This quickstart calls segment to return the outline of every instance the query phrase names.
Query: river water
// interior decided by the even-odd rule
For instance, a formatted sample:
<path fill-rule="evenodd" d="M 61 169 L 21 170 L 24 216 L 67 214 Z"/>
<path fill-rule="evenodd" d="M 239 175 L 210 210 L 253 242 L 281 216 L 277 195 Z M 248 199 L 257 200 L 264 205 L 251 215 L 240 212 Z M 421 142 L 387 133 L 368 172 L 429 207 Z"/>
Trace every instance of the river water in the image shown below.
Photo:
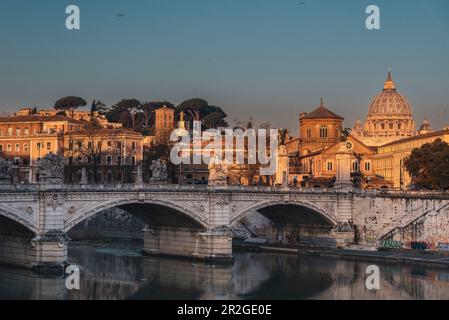
<path fill-rule="evenodd" d="M 378 265 L 381 271 L 380 290 L 374 291 L 367 290 L 365 284 L 366 280 L 365 269 L 370 263 L 291 255 L 264 253 L 236 253 L 234 266 L 212 265 L 180 259 L 144 257 L 140 254 L 140 246 L 129 244 L 70 243 L 69 252 L 70 262 L 81 267 L 80 291 L 70 291 L 66 289 L 64 277 L 44 277 L 35 275 L 30 271 L 0 266 L 0 299 L 46 299 L 77 300 L 94 299 L 98 300 L 121 299 L 270 299 L 436 299 L 449 299 L 449 270 L 428 269 L 419 267 L 390 264 Z"/>

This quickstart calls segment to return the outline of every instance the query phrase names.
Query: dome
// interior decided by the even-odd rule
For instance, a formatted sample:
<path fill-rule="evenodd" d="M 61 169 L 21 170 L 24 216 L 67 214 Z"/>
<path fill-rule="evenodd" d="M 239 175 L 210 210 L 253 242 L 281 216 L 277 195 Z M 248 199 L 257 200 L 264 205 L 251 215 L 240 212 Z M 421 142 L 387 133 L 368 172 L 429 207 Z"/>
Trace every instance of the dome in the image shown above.
<path fill-rule="evenodd" d="M 384 85 L 383 91 L 374 98 L 369 108 L 368 116 L 376 116 L 380 115 L 384 117 L 387 116 L 393 116 L 397 115 L 406 116 L 412 116 L 412 110 L 410 105 L 407 101 L 402 95 L 397 92 L 394 81 L 392 79 L 391 72 L 389 72 L 388 77 Z"/>
<path fill-rule="evenodd" d="M 368 113 L 363 130 L 355 130 L 354 133 L 366 144 L 372 146 L 379 146 L 394 141 L 413 136 L 416 134 L 416 124 L 413 118 L 412 108 L 405 97 L 398 93 L 395 83 L 392 78 L 391 72 L 389 72 L 382 91 L 373 99 L 369 107 Z"/>

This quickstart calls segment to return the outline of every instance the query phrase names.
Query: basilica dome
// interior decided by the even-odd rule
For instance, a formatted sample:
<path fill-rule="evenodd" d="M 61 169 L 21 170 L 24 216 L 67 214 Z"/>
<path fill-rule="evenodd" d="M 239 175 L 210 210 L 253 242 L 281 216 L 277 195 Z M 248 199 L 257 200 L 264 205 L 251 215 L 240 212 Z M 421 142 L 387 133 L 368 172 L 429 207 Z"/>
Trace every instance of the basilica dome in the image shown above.
<path fill-rule="evenodd" d="M 399 115 L 406 116 L 412 116 L 412 112 L 411 107 L 407 100 L 401 94 L 397 92 L 394 81 L 392 79 L 391 72 L 389 72 L 388 77 L 384 85 L 383 91 L 376 96 L 373 100 L 369 108 L 368 116 L 374 116 L 381 115 L 382 117 Z"/>
<path fill-rule="evenodd" d="M 363 129 L 359 127 L 354 129 L 354 134 L 366 144 L 372 146 L 379 146 L 394 141 L 413 136 L 416 134 L 416 124 L 413 115 L 412 109 L 406 98 L 397 91 L 395 83 L 392 78 L 391 72 L 389 72 L 382 91 L 373 99 L 369 107 L 368 114 Z"/>

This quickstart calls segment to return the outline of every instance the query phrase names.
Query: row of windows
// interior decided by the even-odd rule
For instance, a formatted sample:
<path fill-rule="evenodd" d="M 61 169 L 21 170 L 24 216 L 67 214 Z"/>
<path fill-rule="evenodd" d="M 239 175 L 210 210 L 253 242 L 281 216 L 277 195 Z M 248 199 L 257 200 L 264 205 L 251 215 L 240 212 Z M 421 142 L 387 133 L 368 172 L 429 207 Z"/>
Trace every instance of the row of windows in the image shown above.
<path fill-rule="evenodd" d="M 168 115 L 166 114 L 164 115 L 160 115 L 157 117 L 159 121 L 160 120 L 173 120 L 173 116 L 172 115 Z"/>
<path fill-rule="evenodd" d="M 353 172 L 359 172 L 360 170 L 360 165 L 359 161 L 353 161 L 351 166 Z M 334 164 L 331 160 L 326 163 L 326 167 L 327 171 L 333 171 L 334 169 Z M 366 162 L 368 161 L 364 162 L 364 170 L 368 172 L 369 171 L 371 171 L 371 162 Z"/>
<path fill-rule="evenodd" d="M 14 151 L 17 152 L 23 151 L 28 152 L 29 150 L 29 144 L 27 143 L 23 144 L 17 143 L 14 146 Z M 52 143 L 50 142 L 44 143 L 40 143 L 40 142 L 36 144 L 37 149 L 40 150 L 45 148 L 46 146 L 46 150 L 51 151 L 52 149 Z M 11 144 L 7 144 L 5 149 L 3 144 L 0 144 L 0 152 L 6 151 L 7 152 L 12 152 L 13 150 L 13 145 Z"/>
<path fill-rule="evenodd" d="M 13 136 L 13 128 L 9 127 L 11 128 L 8 128 L 7 133 L 8 136 Z M 28 136 L 30 133 L 29 129 L 27 128 L 25 128 L 23 132 L 24 134 L 24 135 Z M 17 128 L 16 131 L 16 136 L 21 136 L 21 132 L 22 132 L 20 128 Z M 3 130 L 0 130 L 0 136 L 3 136 Z M 36 134 L 36 131 L 35 128 L 33 133 Z"/>
<path fill-rule="evenodd" d="M 92 157 L 82 158 L 84 157 L 80 157 L 76 158 L 76 160 L 79 165 L 85 162 L 89 164 L 93 164 L 93 160 Z M 107 155 L 104 159 L 107 165 L 112 165 L 113 163 L 113 156 L 111 155 Z M 117 155 L 116 160 L 116 164 L 124 165 L 126 160 L 122 157 Z M 75 159 L 73 157 L 69 157 L 68 159 L 68 163 L 69 165 L 73 165 L 75 163 Z M 136 158 L 137 157 L 133 156 L 129 159 L 131 160 L 131 165 L 136 165 Z"/>
<path fill-rule="evenodd" d="M 11 144 L 7 144 L 5 150 L 3 144 L 0 144 L 0 152 L 6 151 L 7 152 L 12 152 L 13 150 L 13 145 Z M 15 144 L 14 147 L 14 151 L 17 152 L 21 152 L 22 148 L 21 144 Z M 28 152 L 29 150 L 29 145 L 27 144 L 23 144 L 23 151 Z"/>
<path fill-rule="evenodd" d="M 84 143 L 83 145 L 83 141 L 77 141 L 75 144 L 72 140 L 69 143 L 69 150 L 74 150 L 74 145 L 79 150 L 83 149 Z M 131 150 L 136 150 L 138 146 L 138 145 L 134 140 L 131 144 Z M 121 150 L 123 145 L 121 141 L 117 141 L 119 142 L 116 142 L 116 148 L 120 150 Z M 87 149 L 89 150 L 93 149 L 94 143 L 90 141 L 87 144 Z M 98 150 L 102 149 L 103 142 L 99 141 L 98 140 L 96 147 Z M 107 148 L 112 148 L 113 146 L 113 142 L 111 141 L 107 141 L 106 146 L 107 144 Z"/>
<path fill-rule="evenodd" d="M 320 138 L 324 139 L 329 138 L 329 128 L 326 126 L 321 126 L 319 130 L 319 134 Z M 307 138 L 311 138 L 313 137 L 312 132 L 312 128 L 307 128 L 306 131 L 306 136 Z"/>

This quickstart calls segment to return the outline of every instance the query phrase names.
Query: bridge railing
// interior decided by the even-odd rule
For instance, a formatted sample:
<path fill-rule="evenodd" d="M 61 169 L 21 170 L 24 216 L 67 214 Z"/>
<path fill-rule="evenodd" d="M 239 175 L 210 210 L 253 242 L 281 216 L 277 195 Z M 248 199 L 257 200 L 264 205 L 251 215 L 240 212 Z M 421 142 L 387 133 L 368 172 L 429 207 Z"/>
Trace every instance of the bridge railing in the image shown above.
<path fill-rule="evenodd" d="M 48 190 L 75 191 L 85 190 L 96 191 L 134 191 L 138 190 L 159 191 L 181 191 L 222 192 L 246 192 L 269 193 L 328 194 L 350 194 L 373 197 L 423 198 L 430 199 L 434 198 L 439 199 L 449 199 L 449 192 L 429 191 L 399 190 L 370 190 L 352 189 L 344 191 L 332 188 L 306 188 L 290 186 L 281 187 L 273 186 L 238 186 L 232 185 L 224 187 L 216 187 L 205 185 L 174 184 L 160 183 L 146 183 L 138 184 L 132 183 L 110 184 L 39 184 L 0 184 L 0 192 L 32 192 Z"/>

